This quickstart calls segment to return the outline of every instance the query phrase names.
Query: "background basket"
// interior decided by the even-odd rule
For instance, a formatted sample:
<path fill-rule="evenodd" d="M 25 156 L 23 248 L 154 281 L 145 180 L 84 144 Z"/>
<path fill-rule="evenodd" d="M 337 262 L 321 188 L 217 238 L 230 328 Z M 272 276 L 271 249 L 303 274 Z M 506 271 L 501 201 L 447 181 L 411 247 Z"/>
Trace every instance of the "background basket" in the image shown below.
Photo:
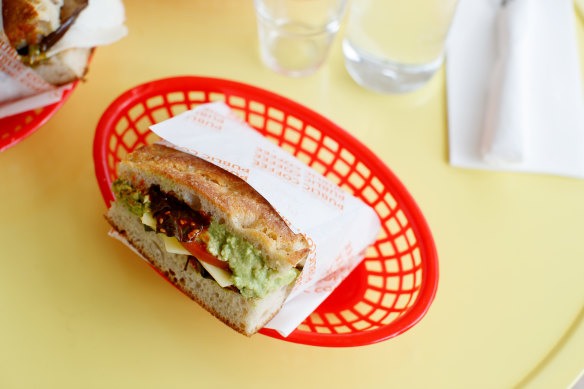
<path fill-rule="evenodd" d="M 17 144 L 32 134 L 47 122 L 61 107 L 69 97 L 77 85 L 78 81 L 70 88 L 65 90 L 60 100 L 53 104 L 43 107 L 0 119 L 0 152 Z"/>
<path fill-rule="evenodd" d="M 153 143 L 159 138 L 149 130 L 149 126 L 181 113 L 203 103 L 223 101 L 260 133 L 372 207 L 381 219 L 382 230 L 376 242 L 367 251 L 366 258 L 304 322 L 285 339 L 274 330 L 262 329 L 259 333 L 292 342 L 322 346 L 358 346 L 378 342 L 395 336 L 409 329 L 425 315 L 435 295 L 438 281 L 438 264 L 436 251 L 430 231 L 418 207 L 403 185 L 381 160 L 350 134 L 322 116 L 290 100 L 265 90 L 240 83 L 221 79 L 198 77 L 176 77 L 150 82 L 136 87 L 119 96 L 103 114 L 96 131 L 93 150 L 96 175 L 106 206 L 115 199 L 109 186 L 116 177 L 116 168 L 120 159 L 140 145 Z"/>

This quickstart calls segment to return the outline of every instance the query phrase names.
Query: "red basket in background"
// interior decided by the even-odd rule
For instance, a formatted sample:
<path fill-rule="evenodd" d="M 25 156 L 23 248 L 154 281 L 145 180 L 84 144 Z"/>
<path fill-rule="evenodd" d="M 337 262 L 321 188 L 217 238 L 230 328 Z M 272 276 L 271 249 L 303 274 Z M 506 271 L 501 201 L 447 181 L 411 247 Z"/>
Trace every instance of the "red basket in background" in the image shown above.
<path fill-rule="evenodd" d="M 140 145 L 152 143 L 159 139 L 148 127 L 204 103 L 223 101 L 260 133 L 372 207 L 381 219 L 382 230 L 377 240 L 367 251 L 366 258 L 298 328 L 284 339 L 274 330 L 264 328 L 259 333 L 288 341 L 310 345 L 343 347 L 371 344 L 394 337 L 415 325 L 426 313 L 435 296 L 438 279 L 438 260 L 432 236 L 425 220 L 414 200 L 399 180 L 380 159 L 354 137 L 324 117 L 301 105 L 271 92 L 241 83 L 222 79 L 199 77 L 176 77 L 150 82 L 136 87 L 119 96 L 103 114 L 96 131 L 93 150 L 96 175 L 105 202 L 109 206 L 114 197 L 110 188 L 120 159 Z"/>
<path fill-rule="evenodd" d="M 33 110 L 28 111 L 18 114 L 2 118 L 0 118 L 0 152 L 17 144 L 32 134 L 47 122 L 61 107 L 67 100 L 77 85 L 78 81 L 76 81 L 71 88 L 64 90 L 61 99 L 57 102 L 53 104 Z"/>

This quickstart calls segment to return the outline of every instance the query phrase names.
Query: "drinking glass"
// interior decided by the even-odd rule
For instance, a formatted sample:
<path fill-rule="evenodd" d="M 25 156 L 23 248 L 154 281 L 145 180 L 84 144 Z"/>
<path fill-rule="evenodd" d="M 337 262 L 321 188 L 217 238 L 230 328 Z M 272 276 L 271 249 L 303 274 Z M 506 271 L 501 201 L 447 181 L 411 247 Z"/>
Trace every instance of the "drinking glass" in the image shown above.
<path fill-rule="evenodd" d="M 357 83 L 372 90 L 383 93 L 400 93 L 412 91 L 424 86 L 442 65 L 446 38 L 457 4 L 459 0 L 353 0 L 350 10 L 346 36 L 344 38 L 342 46 L 346 70 Z"/>

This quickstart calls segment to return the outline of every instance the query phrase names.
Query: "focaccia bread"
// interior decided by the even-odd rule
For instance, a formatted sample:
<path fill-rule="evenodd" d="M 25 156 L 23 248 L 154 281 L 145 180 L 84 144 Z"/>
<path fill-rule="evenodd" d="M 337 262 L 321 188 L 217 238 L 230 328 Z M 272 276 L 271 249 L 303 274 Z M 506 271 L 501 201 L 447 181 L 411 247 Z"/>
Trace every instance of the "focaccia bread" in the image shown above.
<path fill-rule="evenodd" d="M 115 235 L 127 241 L 174 284 L 212 313 L 236 330 L 248 335 L 255 333 L 277 313 L 293 286 L 309 250 L 306 240 L 302 235 L 293 233 L 268 202 L 242 179 L 204 160 L 158 144 L 137 149 L 121 162 L 118 169 L 118 179 L 114 184 L 116 199 L 107 215 L 107 219 L 117 232 Z"/>

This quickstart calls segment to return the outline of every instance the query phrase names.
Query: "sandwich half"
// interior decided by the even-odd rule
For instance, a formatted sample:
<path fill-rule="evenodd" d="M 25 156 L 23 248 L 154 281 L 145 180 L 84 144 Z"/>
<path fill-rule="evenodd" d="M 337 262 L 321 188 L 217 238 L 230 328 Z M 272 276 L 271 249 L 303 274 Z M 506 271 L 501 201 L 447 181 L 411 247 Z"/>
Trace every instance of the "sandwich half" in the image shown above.
<path fill-rule="evenodd" d="M 266 200 L 242 179 L 210 163 L 196 157 L 159 144 L 138 148 L 119 163 L 118 178 L 111 186 L 116 197 L 106 216 L 113 229 L 113 236 L 127 243 L 147 260 L 174 285 L 230 327 L 248 336 L 257 332 L 278 312 L 294 285 L 309 251 L 306 238 L 292 231 Z"/>
<path fill-rule="evenodd" d="M 71 48 L 49 56 L 46 52 L 60 40 L 75 21 L 79 15 L 88 6 L 88 0 L 2 0 L 2 15 L 4 31 L 10 43 L 16 50 L 22 62 L 31 67 L 46 81 L 54 85 L 62 85 L 81 78 L 86 74 L 91 48 Z"/>

